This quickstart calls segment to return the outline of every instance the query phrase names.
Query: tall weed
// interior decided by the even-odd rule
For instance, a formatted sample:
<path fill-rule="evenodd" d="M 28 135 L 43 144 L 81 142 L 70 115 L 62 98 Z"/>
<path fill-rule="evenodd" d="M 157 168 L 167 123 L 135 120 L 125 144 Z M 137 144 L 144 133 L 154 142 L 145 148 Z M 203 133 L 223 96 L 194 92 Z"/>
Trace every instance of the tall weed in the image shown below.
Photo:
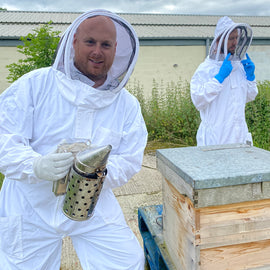
<path fill-rule="evenodd" d="M 179 79 L 177 82 L 172 82 L 164 86 L 162 81 L 159 83 L 154 79 L 151 96 L 148 100 L 142 95 L 142 87 L 137 83 L 134 84 L 132 89 L 129 89 L 138 99 L 141 105 L 143 115 L 145 120 L 149 135 L 149 141 L 156 140 L 164 142 L 168 141 L 185 146 L 189 146 L 196 145 L 196 134 L 200 121 L 200 117 L 198 112 L 192 103 L 190 96 L 190 88 L 188 83 L 184 82 Z"/>
<path fill-rule="evenodd" d="M 258 94 L 254 101 L 248 103 L 246 107 L 246 119 L 249 130 L 252 134 L 254 146 L 265 149 L 266 150 L 270 150 L 270 81 L 264 81 L 258 83 Z"/>
<path fill-rule="evenodd" d="M 158 83 L 154 79 L 153 84 L 151 98 L 146 99 L 143 94 L 143 89 L 138 82 L 135 82 L 133 86 L 130 90 L 138 99 L 141 105 L 143 114 L 149 134 L 149 141 L 157 140 L 156 141 L 176 143 L 185 146 L 192 146 L 196 145 L 196 134 L 200 121 L 199 113 L 193 104 L 190 97 L 190 87 L 188 82 L 184 82 L 180 79 L 176 82 L 172 82 L 164 86 L 163 82 Z M 255 100 L 246 104 L 246 119 L 249 130 L 252 133 L 254 146 L 270 151 L 270 81 L 264 81 L 262 82 L 258 82 L 258 94 Z"/>
<path fill-rule="evenodd" d="M 1 188 L 1 187 L 3 183 L 4 179 L 4 175 L 0 173 L 0 190 Z"/>

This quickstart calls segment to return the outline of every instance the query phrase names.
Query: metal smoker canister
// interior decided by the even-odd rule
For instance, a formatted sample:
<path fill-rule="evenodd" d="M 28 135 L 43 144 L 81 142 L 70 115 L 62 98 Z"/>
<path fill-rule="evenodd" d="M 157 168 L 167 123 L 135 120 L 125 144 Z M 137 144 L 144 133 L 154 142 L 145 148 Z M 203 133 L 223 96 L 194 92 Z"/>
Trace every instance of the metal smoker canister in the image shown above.
<path fill-rule="evenodd" d="M 108 146 L 90 148 L 77 154 L 75 160 L 74 165 L 71 170 L 69 174 L 69 182 L 67 191 L 64 202 L 63 209 L 63 213 L 72 220 L 81 221 L 89 219 L 92 215 L 100 194 L 107 171 L 106 169 L 106 165 L 110 152 L 112 148 L 111 145 L 106 145 Z"/>

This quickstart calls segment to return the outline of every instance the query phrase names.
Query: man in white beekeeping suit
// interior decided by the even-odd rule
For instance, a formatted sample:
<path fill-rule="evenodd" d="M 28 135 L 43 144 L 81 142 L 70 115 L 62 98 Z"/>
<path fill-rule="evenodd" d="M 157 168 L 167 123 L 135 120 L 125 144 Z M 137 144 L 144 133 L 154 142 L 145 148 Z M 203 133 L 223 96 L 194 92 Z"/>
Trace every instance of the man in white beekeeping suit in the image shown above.
<path fill-rule="evenodd" d="M 245 104 L 250 101 L 254 100 L 258 92 L 257 86 L 254 73 L 256 67 L 246 52 L 250 45 L 252 40 L 252 31 L 249 25 L 244 23 L 235 23 L 228 17 L 226 16 L 219 19 L 216 27 L 214 40 L 211 45 L 209 55 L 202 64 L 199 65 L 192 78 L 190 86 L 191 90 L 191 97 L 195 106 L 200 112 L 201 122 L 197 134 L 197 146 L 239 143 L 248 144 L 252 144 L 252 137 L 248 130 L 245 118 Z"/>
<path fill-rule="evenodd" d="M 0 170 L 5 176 L 0 196 L 0 270 L 17 270 L 42 269 L 55 270 L 60 268 L 62 240 L 65 236 L 70 236 L 83 269 L 103 270 L 118 269 L 144 270 L 144 254 L 135 236 L 126 223 L 121 209 L 112 191 L 113 188 L 123 185 L 140 170 L 147 139 L 147 132 L 138 101 L 124 88 L 133 70 L 138 54 L 139 44 L 138 39 L 131 25 L 119 16 L 106 10 L 93 10 L 78 17 L 64 33 L 59 44 L 55 61 L 51 67 L 35 70 L 23 76 L 11 85 L 0 97 Z M 73 220 L 63 213 L 64 195 L 56 196 L 52 190 L 53 184 L 67 175 L 76 157 L 70 152 L 59 153 L 55 150 L 64 139 L 67 144 L 90 141 L 95 146 L 111 145 L 111 150 L 106 167 L 107 174 L 92 216 L 84 221 Z"/>

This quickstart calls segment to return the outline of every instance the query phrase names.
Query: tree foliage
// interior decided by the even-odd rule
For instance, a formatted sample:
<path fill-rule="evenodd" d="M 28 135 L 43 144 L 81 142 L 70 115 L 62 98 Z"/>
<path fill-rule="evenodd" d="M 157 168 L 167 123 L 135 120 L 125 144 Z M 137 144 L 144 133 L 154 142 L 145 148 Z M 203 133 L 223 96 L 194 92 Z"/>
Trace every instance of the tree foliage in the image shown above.
<path fill-rule="evenodd" d="M 17 45 L 18 51 L 24 55 L 24 59 L 19 59 L 17 63 L 13 63 L 7 66 L 9 73 L 6 79 L 10 82 L 13 82 L 26 73 L 30 71 L 38 68 L 50 66 L 52 64 L 57 46 L 59 42 L 60 36 L 59 38 L 60 31 L 53 31 L 51 26 L 52 22 L 51 20 L 48 24 L 43 25 L 33 30 L 33 33 L 29 33 L 26 37 L 21 37 L 20 39 L 23 43 L 23 45 Z"/>

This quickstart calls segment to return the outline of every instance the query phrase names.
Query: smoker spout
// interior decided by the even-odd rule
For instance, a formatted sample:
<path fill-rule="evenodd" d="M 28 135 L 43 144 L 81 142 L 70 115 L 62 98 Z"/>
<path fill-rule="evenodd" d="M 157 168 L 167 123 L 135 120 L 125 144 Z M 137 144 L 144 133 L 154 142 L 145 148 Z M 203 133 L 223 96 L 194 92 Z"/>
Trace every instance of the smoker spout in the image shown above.
<path fill-rule="evenodd" d="M 77 170 L 82 172 L 85 173 L 93 173 L 97 171 L 95 170 L 101 169 L 106 167 L 106 165 L 109 155 L 111 151 L 112 147 L 111 145 L 106 145 L 108 146 L 94 146 L 87 149 L 78 153 L 76 156 L 74 165 Z"/>

